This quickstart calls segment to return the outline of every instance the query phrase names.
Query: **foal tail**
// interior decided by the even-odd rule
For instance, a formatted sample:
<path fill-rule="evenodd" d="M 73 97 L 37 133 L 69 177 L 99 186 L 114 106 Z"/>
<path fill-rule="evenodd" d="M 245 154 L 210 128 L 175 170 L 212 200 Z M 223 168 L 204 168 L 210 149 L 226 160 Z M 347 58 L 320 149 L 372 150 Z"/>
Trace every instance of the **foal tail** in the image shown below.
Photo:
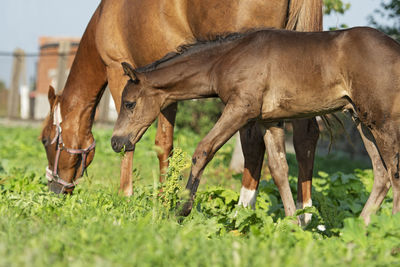
<path fill-rule="evenodd" d="M 289 30 L 304 31 L 323 31 L 323 21 L 322 0 L 291 0 L 288 13 L 287 23 L 285 29 Z"/>

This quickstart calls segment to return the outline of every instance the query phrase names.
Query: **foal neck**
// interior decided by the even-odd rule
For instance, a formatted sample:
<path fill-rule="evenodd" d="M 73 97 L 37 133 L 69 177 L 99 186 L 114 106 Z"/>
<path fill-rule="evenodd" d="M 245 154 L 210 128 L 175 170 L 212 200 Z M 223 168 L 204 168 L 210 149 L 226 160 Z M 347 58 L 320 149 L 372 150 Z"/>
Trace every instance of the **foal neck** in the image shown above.
<path fill-rule="evenodd" d="M 220 46 L 215 49 L 208 49 L 205 51 L 201 51 L 179 56 L 175 58 L 162 63 L 156 69 L 144 73 L 148 82 L 149 82 L 152 87 L 162 89 L 167 94 L 167 98 L 171 101 L 204 98 L 216 96 L 216 93 L 213 78 L 213 69 L 218 62 L 222 55 Z"/>

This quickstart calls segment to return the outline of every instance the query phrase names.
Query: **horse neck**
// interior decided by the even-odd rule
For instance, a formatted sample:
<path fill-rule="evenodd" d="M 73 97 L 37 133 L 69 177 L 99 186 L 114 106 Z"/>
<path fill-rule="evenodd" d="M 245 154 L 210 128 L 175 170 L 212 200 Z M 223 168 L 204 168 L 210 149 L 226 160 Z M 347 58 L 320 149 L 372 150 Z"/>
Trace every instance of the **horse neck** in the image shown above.
<path fill-rule="evenodd" d="M 97 10 L 93 16 L 82 38 L 75 58 L 72 66 L 64 89 L 61 96 L 61 108 L 64 119 L 64 124 L 71 123 L 79 125 L 79 129 L 83 129 L 90 132 L 93 123 L 96 107 L 102 95 L 107 84 L 107 75 L 106 68 L 96 47 L 95 40 L 95 36 L 97 21 L 99 10 Z"/>
<path fill-rule="evenodd" d="M 211 74 L 213 68 L 223 54 L 219 52 L 223 50 L 220 46 L 215 49 L 210 49 L 189 55 L 179 57 L 163 64 L 155 70 L 145 73 L 147 79 L 154 88 L 163 88 L 168 103 L 183 100 L 205 98 L 217 96 L 213 84 L 213 80 Z"/>
<path fill-rule="evenodd" d="M 151 85 L 156 88 L 163 88 L 155 90 L 162 90 L 165 99 L 168 104 L 181 100 L 195 99 L 209 97 L 215 94 L 211 85 L 207 69 L 209 69 L 208 64 L 195 68 L 182 62 L 180 62 L 171 67 L 165 68 L 152 72 L 151 76 L 156 77 L 155 80 L 151 78 Z"/>

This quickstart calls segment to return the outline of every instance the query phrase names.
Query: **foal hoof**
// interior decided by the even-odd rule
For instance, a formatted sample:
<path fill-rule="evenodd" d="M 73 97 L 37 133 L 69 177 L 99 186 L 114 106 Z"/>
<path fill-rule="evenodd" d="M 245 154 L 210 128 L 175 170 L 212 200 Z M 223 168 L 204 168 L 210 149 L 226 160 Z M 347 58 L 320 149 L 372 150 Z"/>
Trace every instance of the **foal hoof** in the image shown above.
<path fill-rule="evenodd" d="M 185 217 L 189 215 L 192 209 L 193 203 L 192 201 L 188 201 L 183 204 L 184 205 L 179 204 L 177 205 L 178 211 L 178 215 L 181 216 L 185 216 Z"/>

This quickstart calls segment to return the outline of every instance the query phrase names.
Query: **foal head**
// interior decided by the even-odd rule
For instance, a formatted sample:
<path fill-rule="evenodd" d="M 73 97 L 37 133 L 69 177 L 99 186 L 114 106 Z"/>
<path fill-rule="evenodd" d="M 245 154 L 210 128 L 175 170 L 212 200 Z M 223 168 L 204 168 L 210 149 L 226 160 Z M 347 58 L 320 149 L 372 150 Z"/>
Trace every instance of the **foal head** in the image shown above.
<path fill-rule="evenodd" d="M 50 112 L 43 124 L 43 128 L 40 137 L 45 149 L 48 161 L 48 165 L 46 169 L 46 176 L 48 180 L 48 188 L 55 193 L 72 193 L 78 179 L 83 175 L 84 171 L 93 159 L 95 142 L 91 133 L 80 133 L 70 124 L 63 123 L 63 118 L 61 110 L 61 96 L 56 95 L 54 89 L 50 86 L 48 94 L 48 98 L 50 105 Z M 78 132 L 78 134 L 71 134 L 74 132 Z"/>
<path fill-rule="evenodd" d="M 111 144 L 115 152 L 126 151 L 130 151 L 134 149 L 134 145 L 138 142 L 144 133 L 155 120 L 166 103 L 165 102 L 165 93 L 161 90 L 150 83 L 143 73 L 138 73 L 127 63 L 122 63 L 122 65 L 126 75 L 128 75 L 130 79 L 123 90 L 120 110 L 117 121 L 114 128 Z"/>

